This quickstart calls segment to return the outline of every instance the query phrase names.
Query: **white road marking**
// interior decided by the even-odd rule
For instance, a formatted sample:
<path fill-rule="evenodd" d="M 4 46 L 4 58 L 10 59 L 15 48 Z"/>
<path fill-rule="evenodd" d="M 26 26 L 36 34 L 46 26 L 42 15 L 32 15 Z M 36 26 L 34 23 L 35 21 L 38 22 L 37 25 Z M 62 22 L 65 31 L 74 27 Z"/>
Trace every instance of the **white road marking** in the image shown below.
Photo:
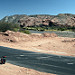
<path fill-rule="evenodd" d="M 42 65 L 46 66 L 44 65 L 49 66 L 56 67 L 61 68 L 63 68 L 58 66 L 46 64 L 37 63 L 33 63 L 36 64 Z"/>
<path fill-rule="evenodd" d="M 48 56 L 46 57 L 37 57 L 37 59 L 44 59 L 49 58 L 54 56 Z"/>
<path fill-rule="evenodd" d="M 75 63 L 68 63 L 66 64 L 70 64 L 70 65 Z"/>
<path fill-rule="evenodd" d="M 41 65 L 46 66 L 58 67 L 58 68 L 70 70 L 70 68 L 67 68 L 59 66 L 51 65 L 47 64 L 35 63 L 33 63 L 37 65 L 37 64 Z"/>
<path fill-rule="evenodd" d="M 21 55 L 19 56 L 23 56 L 25 55 Z"/>

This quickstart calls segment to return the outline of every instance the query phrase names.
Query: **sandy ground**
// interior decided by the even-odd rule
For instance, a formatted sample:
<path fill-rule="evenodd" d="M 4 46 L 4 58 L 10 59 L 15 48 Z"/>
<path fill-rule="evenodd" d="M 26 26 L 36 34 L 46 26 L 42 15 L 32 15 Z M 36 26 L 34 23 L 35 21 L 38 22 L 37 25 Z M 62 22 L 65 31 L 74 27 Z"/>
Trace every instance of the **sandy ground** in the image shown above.
<path fill-rule="evenodd" d="M 39 36 L 35 35 L 31 36 L 33 35 L 29 36 L 31 35 L 25 35 L 25 37 L 22 37 L 22 35 L 20 36 L 16 36 L 15 34 L 15 38 L 18 40 L 16 42 L 12 42 L 3 40 L 3 39 L 1 41 L 1 37 L 0 40 L 0 46 L 3 46 L 12 48 L 24 50 L 38 52 L 46 53 L 51 54 L 61 55 L 70 56 L 74 56 L 75 58 L 75 38 L 61 37 L 46 36 L 37 35 Z M 0 75 L 6 75 L 4 74 L 9 75 L 54 75 L 54 74 L 39 72 L 34 70 L 22 67 L 21 67 L 7 63 L 4 65 L 0 65 Z M 6 36 L 8 37 L 4 38 L 6 37 L 3 35 L 0 36 L 5 39 L 7 39 L 11 37 Z M 13 37 L 14 39 L 14 36 Z"/>
<path fill-rule="evenodd" d="M 46 73 L 37 71 L 32 69 L 21 67 L 7 63 L 3 65 L 0 64 L 0 75 L 56 75 L 54 74 Z"/>
<path fill-rule="evenodd" d="M 24 42 L 23 41 L 21 42 L 17 42 L 13 43 L 9 42 L 0 42 L 0 46 L 3 46 L 12 48 L 24 50 L 38 52 L 46 53 L 51 54 L 61 55 L 70 56 L 75 56 L 75 38 L 59 37 L 52 37 L 54 38 L 49 37 L 45 37 L 45 38 L 38 39 Z"/>

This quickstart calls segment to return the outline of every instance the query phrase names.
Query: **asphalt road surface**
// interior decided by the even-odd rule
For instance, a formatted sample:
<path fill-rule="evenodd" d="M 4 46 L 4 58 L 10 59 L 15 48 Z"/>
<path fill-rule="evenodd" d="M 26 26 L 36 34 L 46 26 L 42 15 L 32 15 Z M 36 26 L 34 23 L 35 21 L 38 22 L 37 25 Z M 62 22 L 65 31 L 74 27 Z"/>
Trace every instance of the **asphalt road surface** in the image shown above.
<path fill-rule="evenodd" d="M 43 72 L 52 73 L 59 75 L 75 75 L 75 57 L 63 56 L 53 55 L 41 53 L 32 52 L 28 51 L 18 50 L 4 47 L 0 46 L 0 59 L 2 55 L 3 56 L 7 56 L 7 62 L 9 62 L 9 63 L 21 66 L 33 69 Z"/>

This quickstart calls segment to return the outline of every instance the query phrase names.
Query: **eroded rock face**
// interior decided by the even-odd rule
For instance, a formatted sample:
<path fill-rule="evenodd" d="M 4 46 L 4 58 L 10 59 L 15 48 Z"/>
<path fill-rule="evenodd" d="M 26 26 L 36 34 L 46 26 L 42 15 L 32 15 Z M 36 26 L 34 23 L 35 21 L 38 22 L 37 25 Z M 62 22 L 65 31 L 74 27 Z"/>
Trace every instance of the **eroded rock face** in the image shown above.
<path fill-rule="evenodd" d="M 19 20 L 21 26 L 26 26 L 24 27 L 31 26 L 38 25 L 42 24 L 42 19 L 31 17 L 26 17 L 28 18 L 25 17 Z"/>
<path fill-rule="evenodd" d="M 53 25 L 56 26 L 75 26 L 75 15 L 71 14 L 59 14 L 57 15 L 33 15 L 29 16 L 25 15 L 19 15 L 7 16 L 5 17 L 0 21 L 5 22 L 9 22 L 16 23 L 20 24 L 21 27 L 34 26 L 46 25 L 53 26 Z"/>
<path fill-rule="evenodd" d="M 27 18 L 25 17 L 19 20 L 19 23 L 23 26 L 30 26 L 43 25 L 56 26 L 65 26 L 66 27 L 71 26 L 75 26 L 75 15 L 69 14 L 60 14 L 56 16 L 44 16 L 30 17 Z"/>
<path fill-rule="evenodd" d="M 60 26 L 67 26 L 65 27 L 71 26 L 75 26 L 75 15 L 69 14 L 60 14 L 56 16 L 54 16 L 56 17 L 51 20 L 55 25 Z"/>

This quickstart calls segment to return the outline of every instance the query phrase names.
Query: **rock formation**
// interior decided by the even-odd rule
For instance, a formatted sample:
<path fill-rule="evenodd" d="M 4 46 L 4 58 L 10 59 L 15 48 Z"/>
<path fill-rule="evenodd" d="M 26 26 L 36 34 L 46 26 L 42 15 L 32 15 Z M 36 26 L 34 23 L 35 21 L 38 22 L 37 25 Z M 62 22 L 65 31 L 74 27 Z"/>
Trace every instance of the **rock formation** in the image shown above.
<path fill-rule="evenodd" d="M 70 27 L 74 26 L 75 28 L 75 15 L 71 14 L 60 14 L 56 15 L 33 15 L 29 16 L 25 15 L 19 15 L 7 16 L 5 17 L 0 21 L 9 22 L 17 23 L 23 27 L 32 26 L 38 26 L 43 25 L 56 26 L 66 26 L 64 27 L 70 26 Z"/>

